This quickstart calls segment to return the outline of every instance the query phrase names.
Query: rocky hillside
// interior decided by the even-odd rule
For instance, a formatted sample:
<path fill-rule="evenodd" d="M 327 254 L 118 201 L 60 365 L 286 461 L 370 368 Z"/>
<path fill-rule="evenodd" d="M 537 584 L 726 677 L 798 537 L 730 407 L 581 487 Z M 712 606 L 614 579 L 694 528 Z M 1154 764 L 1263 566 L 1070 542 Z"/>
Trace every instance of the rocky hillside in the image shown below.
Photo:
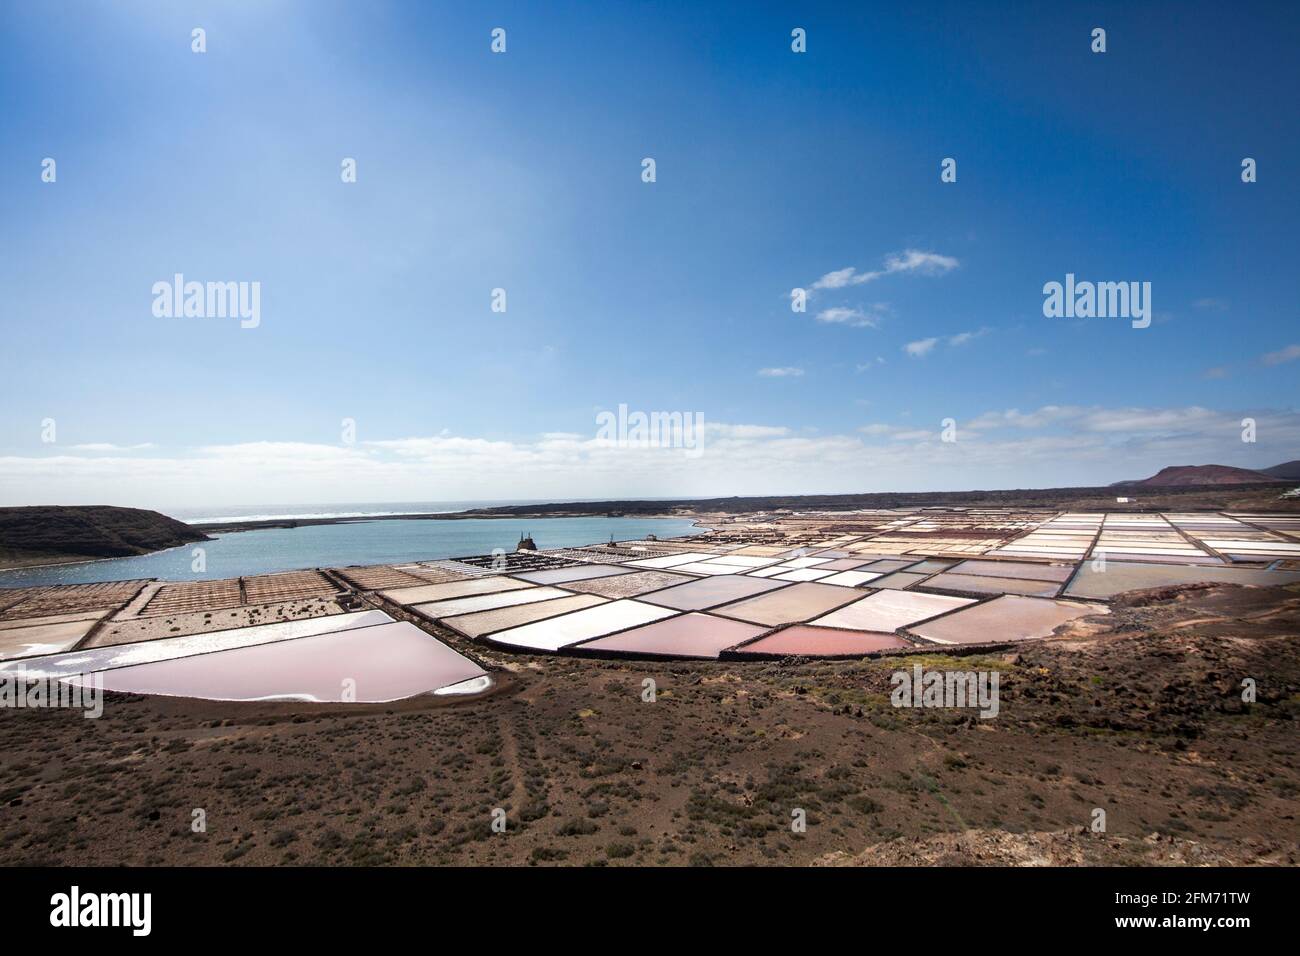
<path fill-rule="evenodd" d="M 1280 480 L 1263 472 L 1223 465 L 1201 465 L 1197 466 L 1170 466 L 1162 469 L 1155 475 L 1145 479 L 1121 481 L 1111 486 L 1129 488 L 1257 484 Z"/>
<path fill-rule="evenodd" d="M 1277 479 L 1292 480 L 1300 479 L 1300 460 L 1293 460 L 1273 467 L 1259 470 L 1263 473 Z"/>
<path fill-rule="evenodd" d="M 151 510 L 106 506 L 32 506 L 0 508 L 0 566 L 15 566 L 52 561 L 137 555 L 207 539 L 206 535 L 177 520 Z"/>

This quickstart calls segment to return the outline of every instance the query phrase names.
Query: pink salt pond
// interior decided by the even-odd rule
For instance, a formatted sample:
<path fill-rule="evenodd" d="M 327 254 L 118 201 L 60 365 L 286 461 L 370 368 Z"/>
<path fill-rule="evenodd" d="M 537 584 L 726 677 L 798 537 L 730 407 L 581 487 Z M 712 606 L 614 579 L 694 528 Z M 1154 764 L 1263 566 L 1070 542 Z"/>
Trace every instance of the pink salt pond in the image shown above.
<path fill-rule="evenodd" d="M 487 688 L 487 674 L 481 667 L 408 622 L 398 622 L 101 671 L 104 689 L 119 692 L 237 701 L 288 700 L 323 702 L 389 702 L 427 693 L 458 693 L 460 683 L 470 692 Z"/>
<path fill-rule="evenodd" d="M 784 656 L 848 657 L 914 646 L 894 635 L 886 633 L 795 625 L 732 650 L 727 657 L 751 655 Z"/>
<path fill-rule="evenodd" d="M 676 657 L 717 658 L 722 650 L 762 634 L 768 628 L 700 613 L 687 613 L 584 643 L 572 648 L 575 652 L 650 655 Z"/>

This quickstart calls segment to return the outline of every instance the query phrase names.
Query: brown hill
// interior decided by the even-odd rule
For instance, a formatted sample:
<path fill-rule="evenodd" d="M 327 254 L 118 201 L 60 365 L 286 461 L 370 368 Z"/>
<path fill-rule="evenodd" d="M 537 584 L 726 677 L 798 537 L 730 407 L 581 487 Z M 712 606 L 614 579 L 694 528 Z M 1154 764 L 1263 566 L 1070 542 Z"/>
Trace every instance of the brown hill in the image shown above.
<path fill-rule="evenodd" d="M 105 506 L 31 506 L 0 508 L 0 567 L 82 558 L 120 557 L 143 554 L 192 542 L 208 540 L 207 536 L 182 522 L 151 510 Z"/>
<path fill-rule="evenodd" d="M 1166 487 L 1256 484 L 1272 482 L 1280 480 L 1263 472 L 1223 465 L 1201 465 L 1197 466 L 1171 466 L 1163 468 L 1155 475 L 1145 479 L 1116 482 L 1110 487 Z"/>

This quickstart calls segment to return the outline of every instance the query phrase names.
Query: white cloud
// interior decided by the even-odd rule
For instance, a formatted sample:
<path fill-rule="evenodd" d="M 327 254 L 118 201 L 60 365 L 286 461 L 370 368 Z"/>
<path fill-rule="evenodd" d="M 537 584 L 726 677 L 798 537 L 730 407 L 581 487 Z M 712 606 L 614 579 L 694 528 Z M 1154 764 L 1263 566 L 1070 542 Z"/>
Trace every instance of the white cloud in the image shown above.
<path fill-rule="evenodd" d="M 1165 465 L 1211 463 L 1261 468 L 1293 457 L 1300 444 L 1300 412 L 1262 409 L 1212 410 L 1195 406 L 1175 408 L 1048 406 L 1032 410 L 987 412 L 959 429 L 957 443 L 935 441 L 936 422 L 899 425 L 867 424 L 851 434 L 814 434 L 780 425 L 708 423 L 700 456 L 691 459 L 681 449 L 620 447 L 580 432 L 551 432 L 522 440 L 493 440 L 447 434 L 393 438 L 344 445 L 265 441 L 120 455 L 51 449 L 0 458 L 0 503 L 108 503 L 154 508 L 314 502 L 613 498 L 831 492 L 900 491 L 1097 484 L 1151 474 Z M 1240 420 L 1247 415 L 1258 420 L 1259 445 L 1240 442 Z"/>
<path fill-rule="evenodd" d="M 1000 412 L 987 412 L 967 423 L 965 428 L 982 430 L 1002 428 L 1037 429 L 1056 422 L 1079 418 L 1086 410 L 1073 406 L 1044 406 L 1030 413 L 1022 413 L 1017 409 L 1011 409 Z"/>
<path fill-rule="evenodd" d="M 909 355 L 916 358 L 924 357 L 931 353 L 940 342 L 946 343 L 950 347 L 960 347 L 993 331 L 987 327 L 982 327 L 977 330 L 958 333 L 954 335 L 945 337 L 934 336 L 911 342 L 904 346 L 903 350 Z"/>
<path fill-rule="evenodd" d="M 987 334 L 991 330 L 986 327 L 982 327 L 978 330 L 959 333 L 948 338 L 947 343 L 954 348 L 968 343 Z"/>
<path fill-rule="evenodd" d="M 856 327 L 868 327 L 875 328 L 879 326 L 881 319 L 889 310 L 887 303 L 876 303 L 868 307 L 869 311 L 860 308 L 838 307 L 827 308 L 816 314 L 816 320 L 823 323 L 834 324 L 845 324 Z"/>
<path fill-rule="evenodd" d="M 1286 363 L 1300 358 L 1300 344 L 1291 344 L 1280 350 L 1265 354 L 1262 358 L 1263 364 L 1271 366 Z"/>
<path fill-rule="evenodd" d="M 805 374 L 804 369 L 796 367 L 776 367 L 759 369 L 758 374 L 763 377 L 800 377 Z"/>
<path fill-rule="evenodd" d="M 924 275 L 939 275 L 957 268 L 959 264 L 957 258 L 910 249 L 900 254 L 894 254 L 886 258 L 886 273 L 903 272 L 918 272 Z"/>
<path fill-rule="evenodd" d="M 290 460 L 341 461 L 356 457 L 360 452 L 355 445 L 338 445 L 304 442 L 280 442 L 258 441 L 254 442 L 201 446 L 198 450 L 201 455 L 237 460 L 259 461 L 270 458 Z M 383 444 L 377 442 L 363 444 Z"/>
<path fill-rule="evenodd" d="M 1194 431 L 1216 426 L 1231 425 L 1234 432 L 1240 433 L 1240 419 L 1230 422 L 1220 414 L 1198 406 L 1177 409 L 1147 409 L 1143 408 L 1093 409 L 1083 416 L 1080 426 L 1089 431 L 1118 433 L 1122 432 L 1137 433 L 1183 431 Z"/>
<path fill-rule="evenodd" d="M 826 273 L 812 284 L 813 290 L 837 289 L 869 283 L 890 274 L 911 273 L 929 276 L 942 275 L 958 267 L 960 262 L 953 257 L 915 249 L 908 249 L 900 253 L 886 255 L 882 269 L 859 272 L 852 266 Z"/>
<path fill-rule="evenodd" d="M 1075 432 L 1134 436 L 1204 434 L 1231 434 L 1239 436 L 1241 416 L 1212 410 L 1199 406 L 1159 409 L 1136 407 L 1113 408 L 1047 405 L 1026 413 L 1014 409 L 986 412 L 967 423 L 966 428 L 984 430 L 1011 428 L 1024 430 L 1041 429 L 1053 426 L 1066 426 Z"/>
<path fill-rule="evenodd" d="M 538 446 L 519 446 L 511 442 L 442 435 L 436 437 L 373 441 L 363 443 L 370 448 L 390 452 L 400 457 L 433 461 L 442 456 L 463 461 L 470 461 L 477 458 L 509 458 L 513 460 L 526 460 Z"/>
<path fill-rule="evenodd" d="M 827 273 L 812 284 L 812 289 L 835 289 L 842 288 L 851 284 L 857 284 L 871 280 L 861 276 L 856 276 L 856 267 L 849 267 Z M 877 277 L 880 273 L 872 273 L 871 278 Z"/>
<path fill-rule="evenodd" d="M 874 423 L 858 427 L 857 431 L 873 438 L 887 438 L 893 442 L 924 442 L 932 440 L 936 435 L 935 431 L 908 426 L 902 426 L 883 423 Z"/>

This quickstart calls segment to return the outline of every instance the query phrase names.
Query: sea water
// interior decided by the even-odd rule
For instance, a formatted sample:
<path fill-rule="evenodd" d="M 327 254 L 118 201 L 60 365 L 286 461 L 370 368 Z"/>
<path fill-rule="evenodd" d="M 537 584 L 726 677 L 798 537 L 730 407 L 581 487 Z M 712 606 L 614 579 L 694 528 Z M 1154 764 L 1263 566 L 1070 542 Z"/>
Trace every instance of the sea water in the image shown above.
<path fill-rule="evenodd" d="M 152 578 L 174 581 L 225 578 L 308 568 L 396 563 L 492 553 L 496 548 L 513 551 L 522 532 L 531 535 L 538 548 L 574 547 L 616 540 L 635 540 L 652 533 L 662 539 L 700 532 L 690 519 L 669 518 L 599 517 L 351 520 L 337 524 L 251 530 L 213 535 L 213 539 L 147 555 L 62 565 L 0 571 L 0 588 Z M 202 570 L 197 572 L 195 548 L 202 549 Z"/>

